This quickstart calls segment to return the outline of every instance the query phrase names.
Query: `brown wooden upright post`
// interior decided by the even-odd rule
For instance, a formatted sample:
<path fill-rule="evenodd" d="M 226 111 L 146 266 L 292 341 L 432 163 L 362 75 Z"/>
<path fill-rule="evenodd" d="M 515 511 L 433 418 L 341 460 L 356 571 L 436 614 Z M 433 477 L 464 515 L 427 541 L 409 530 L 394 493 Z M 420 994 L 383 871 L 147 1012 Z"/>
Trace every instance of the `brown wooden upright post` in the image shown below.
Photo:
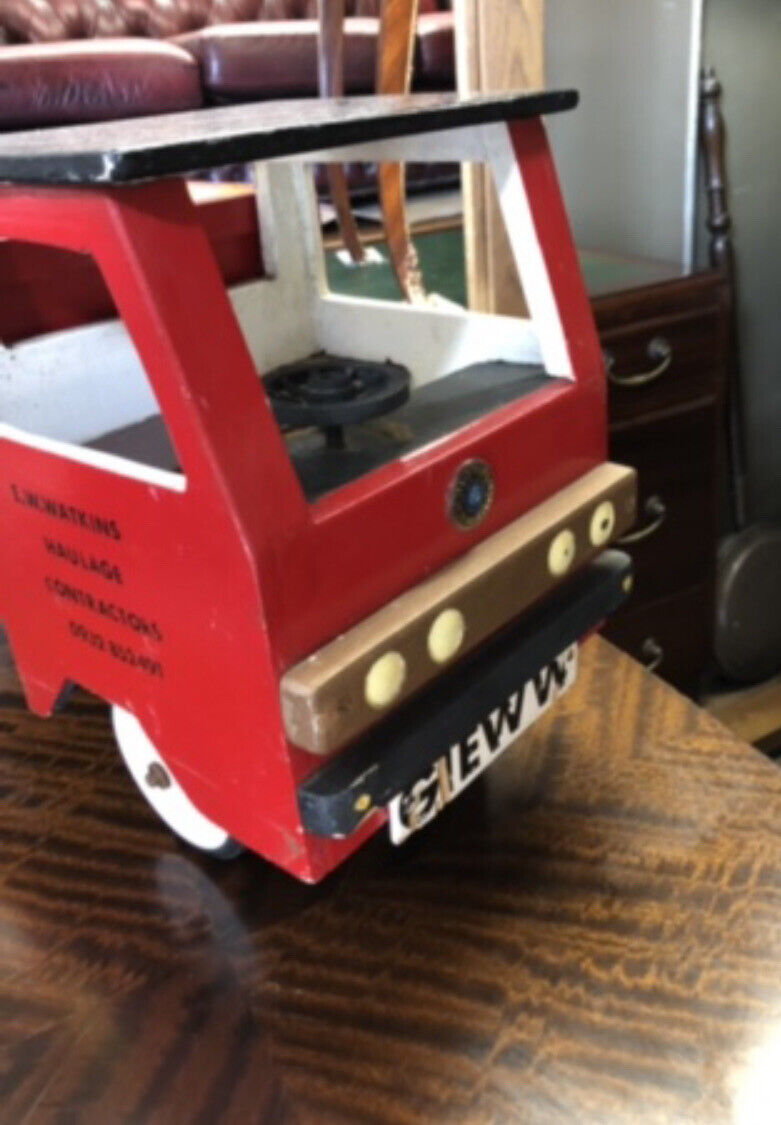
<path fill-rule="evenodd" d="M 541 88 L 544 83 L 544 0 L 454 0 L 459 90 L 462 94 L 517 89 Z M 486 169 L 465 169 L 465 225 L 468 290 L 471 308 L 511 315 L 525 312 L 525 305 L 494 188 Z"/>

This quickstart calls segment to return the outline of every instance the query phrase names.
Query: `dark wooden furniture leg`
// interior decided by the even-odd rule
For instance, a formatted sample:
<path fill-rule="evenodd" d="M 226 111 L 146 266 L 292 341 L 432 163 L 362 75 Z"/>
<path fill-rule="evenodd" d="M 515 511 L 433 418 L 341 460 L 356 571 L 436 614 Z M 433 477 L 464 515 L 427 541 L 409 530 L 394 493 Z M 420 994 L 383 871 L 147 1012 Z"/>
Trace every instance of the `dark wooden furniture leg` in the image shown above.
<path fill-rule="evenodd" d="M 386 235 L 392 262 L 400 287 L 406 299 L 411 302 L 425 301 L 426 296 L 417 253 L 411 239 L 405 206 L 406 182 L 404 166 L 400 164 L 381 164 L 378 172 L 380 199 Z M 396 94 L 408 92 L 410 88 L 418 4 L 418 0 L 383 0 L 378 63 L 377 94 Z"/>
<path fill-rule="evenodd" d="M 344 26 L 345 0 L 318 0 L 319 31 L 318 72 L 320 95 L 323 97 L 341 97 L 344 93 Z M 346 174 L 343 165 L 328 165 L 327 172 L 329 189 L 343 239 L 354 263 L 362 263 L 366 257 L 351 206 Z"/>
<path fill-rule="evenodd" d="M 735 294 L 735 268 L 732 218 L 728 207 L 726 163 L 726 129 L 722 109 L 722 85 L 712 67 L 703 74 L 701 89 L 701 142 L 707 203 L 706 225 L 710 235 L 709 249 L 711 265 L 724 273 L 729 282 L 732 299 L 730 334 L 729 375 L 726 388 L 730 469 L 730 489 L 734 520 L 738 528 L 744 527 L 748 520 L 746 465 L 742 404 L 738 377 L 739 357 Z"/>

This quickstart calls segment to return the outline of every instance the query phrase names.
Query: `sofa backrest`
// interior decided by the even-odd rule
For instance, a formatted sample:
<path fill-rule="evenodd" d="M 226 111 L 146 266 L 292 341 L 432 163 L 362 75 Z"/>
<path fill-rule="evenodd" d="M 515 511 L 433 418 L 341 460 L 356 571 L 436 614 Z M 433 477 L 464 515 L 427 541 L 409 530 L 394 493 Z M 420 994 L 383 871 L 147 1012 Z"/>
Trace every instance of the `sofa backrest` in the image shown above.
<path fill-rule="evenodd" d="M 210 25 L 258 20 L 313 18 L 317 13 L 317 0 L 0 0 L 0 42 L 49 42 L 98 37 L 142 36 L 160 38 L 174 36 Z M 378 16 L 381 0 L 346 0 L 346 15 Z M 432 11 L 447 6 L 440 0 L 421 0 L 421 11 Z"/>

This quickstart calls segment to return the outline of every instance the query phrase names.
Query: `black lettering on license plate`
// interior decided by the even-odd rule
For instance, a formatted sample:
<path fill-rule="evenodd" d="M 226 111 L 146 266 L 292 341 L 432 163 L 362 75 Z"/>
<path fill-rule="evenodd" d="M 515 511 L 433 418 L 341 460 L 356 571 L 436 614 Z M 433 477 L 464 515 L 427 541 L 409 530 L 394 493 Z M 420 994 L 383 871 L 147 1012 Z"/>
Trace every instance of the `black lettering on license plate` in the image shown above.
<path fill-rule="evenodd" d="M 485 716 L 469 734 L 433 763 L 429 771 L 391 801 L 388 809 L 391 840 L 395 844 L 402 844 L 415 832 L 429 824 L 445 806 L 457 797 L 473 782 L 574 683 L 577 675 L 577 645 L 573 645 L 528 681 L 502 704 Z"/>

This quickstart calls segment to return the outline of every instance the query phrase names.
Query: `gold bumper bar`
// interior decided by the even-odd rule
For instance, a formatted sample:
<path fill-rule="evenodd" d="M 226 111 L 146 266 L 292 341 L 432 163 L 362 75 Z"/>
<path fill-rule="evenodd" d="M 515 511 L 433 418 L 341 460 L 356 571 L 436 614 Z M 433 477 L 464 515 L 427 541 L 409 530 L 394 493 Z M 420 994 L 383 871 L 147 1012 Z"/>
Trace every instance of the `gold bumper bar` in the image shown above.
<path fill-rule="evenodd" d="M 390 710 L 430 683 L 457 659 L 464 656 L 554 588 L 628 530 L 636 519 L 636 475 L 632 469 L 604 463 L 486 540 L 434 576 L 411 589 L 291 669 L 281 680 L 281 704 L 287 734 L 291 742 L 317 755 L 329 755 L 382 719 Z"/>

